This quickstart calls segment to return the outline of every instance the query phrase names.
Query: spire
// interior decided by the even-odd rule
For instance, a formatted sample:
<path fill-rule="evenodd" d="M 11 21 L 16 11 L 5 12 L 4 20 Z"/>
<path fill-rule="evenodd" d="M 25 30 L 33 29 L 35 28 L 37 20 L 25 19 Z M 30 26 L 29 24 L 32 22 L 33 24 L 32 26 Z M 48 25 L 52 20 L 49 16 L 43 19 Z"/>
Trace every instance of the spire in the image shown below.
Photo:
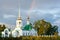
<path fill-rule="evenodd" d="M 18 16 L 18 20 L 21 20 L 20 12 L 20 8 L 19 7 Z"/>
<path fill-rule="evenodd" d="M 18 18 L 22 17 L 20 15 L 20 1 L 18 0 Z"/>
<path fill-rule="evenodd" d="M 20 9 L 19 7 L 18 17 L 20 18 Z"/>
<path fill-rule="evenodd" d="M 27 24 L 30 24 L 30 19 L 28 15 L 27 20 Z"/>
<path fill-rule="evenodd" d="M 30 17 L 29 19 L 29 15 L 27 18 L 27 21 L 29 21 Z"/>

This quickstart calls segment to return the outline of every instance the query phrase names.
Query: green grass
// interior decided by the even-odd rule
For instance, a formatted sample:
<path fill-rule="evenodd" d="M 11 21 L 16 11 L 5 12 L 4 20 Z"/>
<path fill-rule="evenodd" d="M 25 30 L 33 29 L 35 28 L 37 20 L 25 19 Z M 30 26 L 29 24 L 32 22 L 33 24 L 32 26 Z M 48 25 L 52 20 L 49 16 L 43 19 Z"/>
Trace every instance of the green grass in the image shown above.
<path fill-rule="evenodd" d="M 60 40 L 60 35 L 57 39 L 57 37 L 47 37 L 35 36 L 22 36 L 24 37 L 20 36 L 22 37 L 17 38 L 19 37 L 15 38 L 12 37 L 8 38 L 0 38 L 0 40 Z"/>

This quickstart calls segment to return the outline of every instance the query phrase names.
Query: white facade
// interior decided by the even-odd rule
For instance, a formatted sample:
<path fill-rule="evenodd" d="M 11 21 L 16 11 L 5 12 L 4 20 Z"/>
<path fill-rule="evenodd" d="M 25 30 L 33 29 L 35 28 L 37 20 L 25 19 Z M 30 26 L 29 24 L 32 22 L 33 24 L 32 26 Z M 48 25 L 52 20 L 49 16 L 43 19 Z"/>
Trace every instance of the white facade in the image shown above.
<path fill-rule="evenodd" d="M 9 37 L 10 36 L 10 32 L 8 28 L 6 28 L 2 33 L 2 37 Z"/>
<path fill-rule="evenodd" d="M 37 31 L 36 31 L 33 29 L 29 31 L 27 30 L 23 30 L 23 36 L 37 36 Z"/>
<path fill-rule="evenodd" d="M 22 36 L 22 30 L 19 28 L 15 28 L 12 32 L 12 37 L 18 37 Z"/>

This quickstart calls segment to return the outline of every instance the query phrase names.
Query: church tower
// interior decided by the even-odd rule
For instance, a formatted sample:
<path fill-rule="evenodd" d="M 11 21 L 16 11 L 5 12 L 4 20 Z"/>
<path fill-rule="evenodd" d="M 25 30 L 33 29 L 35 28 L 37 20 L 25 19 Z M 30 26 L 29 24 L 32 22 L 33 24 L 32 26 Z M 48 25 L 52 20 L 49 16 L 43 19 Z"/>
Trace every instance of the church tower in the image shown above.
<path fill-rule="evenodd" d="M 22 19 L 20 15 L 20 10 L 19 8 L 18 17 L 16 23 L 16 27 L 21 28 L 22 26 Z"/>
<path fill-rule="evenodd" d="M 22 36 L 22 20 L 20 14 L 20 8 L 19 10 L 18 17 L 16 21 L 16 27 L 12 32 L 12 36 L 14 37 L 18 37 Z"/>

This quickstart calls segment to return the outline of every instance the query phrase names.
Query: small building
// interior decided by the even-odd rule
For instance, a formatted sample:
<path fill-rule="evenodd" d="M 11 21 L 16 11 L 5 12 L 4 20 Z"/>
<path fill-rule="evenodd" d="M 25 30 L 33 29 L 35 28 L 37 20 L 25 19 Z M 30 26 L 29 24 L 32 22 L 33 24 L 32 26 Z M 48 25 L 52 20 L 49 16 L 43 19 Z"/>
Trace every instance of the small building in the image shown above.
<path fill-rule="evenodd" d="M 37 31 L 31 26 L 33 25 L 28 24 L 26 25 L 25 26 L 23 30 L 23 36 L 37 36 Z"/>
<path fill-rule="evenodd" d="M 9 37 L 10 35 L 10 31 L 7 27 L 2 33 L 2 37 Z"/>

